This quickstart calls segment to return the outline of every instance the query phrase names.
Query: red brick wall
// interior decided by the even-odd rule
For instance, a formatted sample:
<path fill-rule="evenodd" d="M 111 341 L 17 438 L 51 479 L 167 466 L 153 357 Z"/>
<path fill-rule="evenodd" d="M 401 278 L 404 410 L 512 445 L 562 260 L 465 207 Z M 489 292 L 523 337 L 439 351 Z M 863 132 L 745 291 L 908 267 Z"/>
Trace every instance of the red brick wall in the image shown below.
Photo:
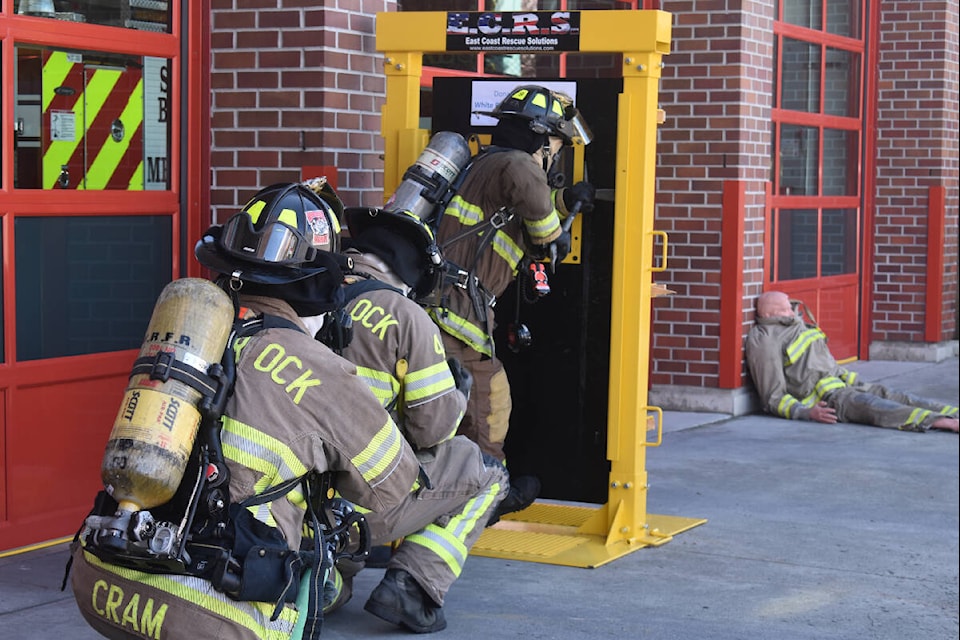
<path fill-rule="evenodd" d="M 663 1 L 663 10 L 673 13 L 672 52 L 665 60 L 660 99 L 668 118 L 659 130 L 656 229 L 667 232 L 669 237 L 668 268 L 654 279 L 676 293 L 654 299 L 651 345 L 651 382 L 656 385 L 684 385 L 718 388 L 720 316 L 720 294 L 740 277 L 743 286 L 733 292 L 743 299 L 742 336 L 753 322 L 753 300 L 762 288 L 764 189 L 769 180 L 772 31 L 773 11 L 771 3 L 706 0 Z M 727 181 L 745 181 L 744 238 L 721 237 L 723 183 Z M 745 267 L 738 274 L 721 270 L 721 245 L 726 242 L 743 242 Z"/>
<path fill-rule="evenodd" d="M 382 69 L 382 55 L 375 51 L 375 13 L 395 10 L 396 2 L 379 0 L 211 0 L 211 98 L 211 201 L 215 222 L 222 222 L 259 188 L 278 181 L 298 181 L 302 165 L 332 165 L 337 167 L 339 192 L 347 205 L 382 204 L 382 139 L 380 135 L 380 108 L 384 100 L 385 81 Z"/>
<path fill-rule="evenodd" d="M 877 78 L 878 88 L 876 146 L 876 186 L 873 312 L 870 340 L 923 342 L 926 313 L 939 314 L 942 340 L 957 339 L 958 179 L 958 16 L 957 1 L 922 2 L 885 0 L 881 4 Z M 928 309 L 926 291 L 928 187 L 941 184 L 946 190 L 945 268 L 942 308 Z"/>

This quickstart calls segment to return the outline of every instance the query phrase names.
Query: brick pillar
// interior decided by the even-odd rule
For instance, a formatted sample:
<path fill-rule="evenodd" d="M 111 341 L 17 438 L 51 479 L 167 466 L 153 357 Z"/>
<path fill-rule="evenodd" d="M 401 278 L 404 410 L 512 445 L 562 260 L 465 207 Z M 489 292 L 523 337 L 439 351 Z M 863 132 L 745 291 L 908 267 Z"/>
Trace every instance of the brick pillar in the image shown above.
<path fill-rule="evenodd" d="M 896 347 L 905 348 L 925 340 L 925 324 L 930 321 L 938 341 L 957 340 L 958 177 L 958 2 L 913 2 L 892 0 L 879 3 L 876 135 L 876 170 L 872 323 L 869 335 L 871 357 L 883 357 Z M 942 283 L 930 278 L 928 259 L 941 253 L 928 245 L 932 187 L 941 187 L 944 201 L 944 233 L 932 237 L 942 240 Z M 939 295 L 930 295 L 929 286 L 938 286 Z"/>
<path fill-rule="evenodd" d="M 339 194 L 348 206 L 383 203 L 380 116 L 385 90 L 381 55 L 374 50 L 375 12 L 396 10 L 395 1 L 361 0 L 212 0 L 211 71 L 212 98 L 211 203 L 217 223 L 234 213 L 257 189 L 278 181 L 299 181 L 302 166 L 331 165 L 338 168 Z"/>
<path fill-rule="evenodd" d="M 663 2 L 663 10 L 674 13 L 672 51 L 665 61 L 660 97 L 668 118 L 659 131 L 656 229 L 668 232 L 670 246 L 667 269 L 655 279 L 676 294 L 655 298 L 652 343 L 651 401 L 675 409 L 737 410 L 726 403 L 732 392 L 720 390 L 721 296 L 739 296 L 742 308 L 740 329 L 724 333 L 736 344 L 723 350 L 742 358 L 742 341 L 753 321 L 753 301 L 762 287 L 765 192 L 770 166 L 770 111 L 772 87 L 773 6 L 769 3 L 690 0 L 682 2 Z M 724 185 L 732 182 L 743 182 L 744 192 L 738 215 L 742 216 L 741 238 L 723 237 Z M 723 268 L 722 244 L 729 242 L 743 243 L 743 263 L 739 269 Z"/>

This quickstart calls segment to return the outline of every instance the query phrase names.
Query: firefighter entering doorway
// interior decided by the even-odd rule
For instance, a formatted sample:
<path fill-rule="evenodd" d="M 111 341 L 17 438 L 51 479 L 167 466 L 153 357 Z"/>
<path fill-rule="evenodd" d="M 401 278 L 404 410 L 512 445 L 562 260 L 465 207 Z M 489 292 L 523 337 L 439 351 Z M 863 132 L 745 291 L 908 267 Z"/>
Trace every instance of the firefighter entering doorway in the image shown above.
<path fill-rule="evenodd" d="M 607 392 L 606 503 L 598 508 L 537 503 L 486 530 L 472 550 L 471 554 L 593 568 L 645 546 L 658 546 L 671 540 L 673 535 L 702 524 L 705 520 L 648 514 L 646 508 L 648 480 L 644 462 L 648 448 L 662 444 L 662 411 L 646 404 L 652 271 L 666 269 L 666 263 L 654 268 L 653 237 L 659 237 L 666 256 L 665 234 L 653 231 L 658 86 L 663 55 L 670 52 L 670 15 L 660 11 L 613 10 L 561 11 L 489 12 L 417 11 L 377 14 L 377 49 L 383 52 L 387 94 L 381 123 L 384 140 L 384 193 L 390 193 L 402 182 L 404 169 L 412 164 L 426 145 L 430 132 L 420 128 L 420 100 L 424 53 L 471 52 L 550 54 L 563 52 L 610 53 L 622 56 L 622 88 L 617 96 L 616 139 L 610 293 L 609 383 Z"/>

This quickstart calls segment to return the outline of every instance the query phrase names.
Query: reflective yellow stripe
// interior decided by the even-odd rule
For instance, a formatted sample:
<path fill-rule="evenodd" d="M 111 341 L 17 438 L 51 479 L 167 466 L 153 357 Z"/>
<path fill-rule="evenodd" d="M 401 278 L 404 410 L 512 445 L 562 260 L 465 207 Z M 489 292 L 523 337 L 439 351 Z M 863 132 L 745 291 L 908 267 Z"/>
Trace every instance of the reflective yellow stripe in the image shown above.
<path fill-rule="evenodd" d="M 357 366 L 357 373 L 364 381 L 380 402 L 381 406 L 386 407 L 399 395 L 400 383 L 390 373 L 379 371 L 368 367 Z"/>
<path fill-rule="evenodd" d="M 907 420 L 901 427 L 920 426 L 931 413 L 931 411 L 924 409 L 916 408 L 911 413 Z"/>
<path fill-rule="evenodd" d="M 483 219 L 483 211 L 479 206 L 469 203 L 457 194 L 448 205 L 444 212 L 444 215 L 449 215 L 457 219 L 460 223 L 468 226 L 472 226 L 480 223 Z"/>
<path fill-rule="evenodd" d="M 446 309 L 430 308 L 429 313 L 440 328 L 451 335 L 480 353 L 492 357 L 492 350 L 490 344 L 490 339 L 478 326 Z"/>
<path fill-rule="evenodd" d="M 785 394 L 778 405 L 778 414 L 787 418 L 792 418 L 794 409 L 798 403 L 798 400 L 791 395 Z"/>
<path fill-rule="evenodd" d="M 832 376 L 827 376 L 817 381 L 815 388 L 815 392 L 818 398 L 823 398 L 831 392 L 846 386 L 844 382 L 839 378 Z"/>
<path fill-rule="evenodd" d="M 129 96 L 120 117 L 124 127 L 124 137 L 117 143 L 110 137 L 101 148 L 87 170 L 84 183 L 78 188 L 95 189 L 104 189 L 113 175 L 128 149 L 131 141 L 143 122 L 143 81 L 142 76 Z M 113 85 L 119 80 L 122 72 L 117 71 L 100 69 L 95 72 L 94 77 L 87 89 L 88 94 L 95 79 L 102 74 L 108 73 L 114 76 Z M 96 116 L 100 109 L 91 114 L 91 122 Z M 103 101 L 109 96 L 108 92 L 103 94 Z M 142 184 L 136 189 L 142 189 Z"/>
<path fill-rule="evenodd" d="M 363 477 L 371 486 L 375 486 L 384 480 L 399 462 L 403 437 L 392 419 L 388 418 L 388 420 L 363 450 L 350 460 L 361 473 Z"/>
<path fill-rule="evenodd" d="M 144 183 L 143 174 L 144 162 L 141 160 L 138 164 L 137 168 L 131 176 L 127 188 L 129 190 L 142 190 Z"/>
<path fill-rule="evenodd" d="M 849 386 L 853 386 L 856 381 L 858 376 L 856 372 L 850 371 L 846 371 L 841 374 L 841 379 Z"/>
<path fill-rule="evenodd" d="M 234 419 L 224 416 L 222 438 L 224 455 L 228 459 L 262 474 L 261 478 L 254 484 L 254 493 L 260 493 L 285 481 L 305 475 L 308 470 L 287 445 L 261 431 Z M 272 526 L 277 526 L 269 508 L 270 503 L 249 508 L 256 518 Z M 286 495 L 287 500 L 300 508 L 305 509 L 305 499 L 299 484 Z"/>
<path fill-rule="evenodd" d="M 83 138 L 82 131 L 77 131 L 74 140 L 51 140 L 48 147 L 44 151 L 42 166 L 43 174 L 42 184 L 44 189 L 51 189 L 55 187 L 59 178 L 62 165 L 66 165 Z M 42 95 L 43 113 L 46 118 L 50 117 L 48 112 L 49 106 L 56 95 L 55 89 L 63 84 L 75 63 L 69 61 L 65 52 L 59 51 L 53 51 L 44 65 L 42 73 Z M 85 92 L 80 92 L 74 104 L 73 111 L 76 126 L 82 127 L 84 120 L 84 105 L 86 101 Z"/>
<path fill-rule="evenodd" d="M 44 65 L 42 71 L 42 111 L 46 113 L 50 104 L 56 95 L 55 89 L 63 85 L 74 63 L 68 60 L 66 52 L 60 51 L 52 51 Z"/>
<path fill-rule="evenodd" d="M 272 623 L 269 619 L 276 605 L 270 603 L 250 602 L 240 603 L 212 589 L 208 581 L 192 576 L 185 575 L 173 577 L 167 574 L 155 574 L 136 571 L 105 563 L 84 550 L 84 557 L 91 565 L 130 581 L 141 583 L 169 594 L 184 601 L 186 606 L 198 605 L 204 609 L 213 613 L 249 630 L 265 640 L 287 640 L 298 615 L 297 611 L 291 607 L 284 607 L 277 620 Z"/>
<path fill-rule="evenodd" d="M 557 231 L 561 226 L 558 211 L 554 208 L 547 216 L 541 219 L 537 220 L 524 219 L 523 222 L 529 233 L 533 242 L 539 244 L 546 238 Z"/>
<path fill-rule="evenodd" d="M 818 328 L 812 328 L 804 331 L 786 348 L 787 364 L 794 364 L 809 348 L 812 343 L 825 338 L 825 334 Z"/>
<path fill-rule="evenodd" d="M 452 518 L 444 528 L 433 524 L 429 525 L 421 531 L 406 537 L 405 541 L 428 549 L 440 558 L 450 569 L 454 576 L 459 577 L 468 553 L 464 540 L 477 527 L 479 517 L 491 508 L 495 497 L 499 492 L 499 483 L 492 485 L 487 492 L 468 501 L 461 512 Z"/>
<path fill-rule="evenodd" d="M 417 371 L 408 372 L 404 379 L 405 385 L 404 401 L 408 406 L 418 403 L 422 403 L 432 398 L 442 395 L 455 389 L 455 383 L 448 364 L 444 361 Z"/>
<path fill-rule="evenodd" d="M 524 252 L 514 241 L 508 234 L 498 230 L 495 235 L 492 245 L 493 251 L 508 263 L 512 273 L 516 274 L 518 266 L 524 254 Z"/>

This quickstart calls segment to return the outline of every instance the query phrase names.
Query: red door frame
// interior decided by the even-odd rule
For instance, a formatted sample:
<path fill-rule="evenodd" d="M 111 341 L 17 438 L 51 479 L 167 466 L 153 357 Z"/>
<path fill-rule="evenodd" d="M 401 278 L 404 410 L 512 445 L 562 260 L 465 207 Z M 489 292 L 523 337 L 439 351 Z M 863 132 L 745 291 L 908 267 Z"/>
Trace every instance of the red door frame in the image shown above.
<path fill-rule="evenodd" d="M 869 346 L 872 338 L 871 333 L 874 283 L 873 274 L 875 193 L 876 193 L 876 171 L 877 89 L 879 80 L 878 47 L 873 44 L 878 42 L 880 12 L 878 3 L 864 2 L 867 47 L 864 56 L 864 84 L 863 160 L 862 239 L 861 280 L 859 341 L 858 349 L 860 358 L 865 360 L 869 358 Z"/>
<path fill-rule="evenodd" d="M 821 132 L 826 128 L 851 131 L 857 134 L 862 151 L 847 158 L 856 169 L 853 175 L 862 188 L 851 196 L 822 196 L 824 139 L 821 134 L 817 162 L 819 193 L 814 195 L 788 195 L 780 193 L 779 174 L 770 176 L 773 187 L 767 199 L 765 221 L 765 254 L 768 258 L 769 269 L 764 273 L 764 290 L 779 289 L 803 299 L 819 318 L 830 312 L 831 304 L 825 304 L 821 315 L 821 251 L 823 211 L 830 209 L 859 209 L 860 233 L 847 235 L 849 249 L 856 258 L 858 272 L 827 277 L 832 284 L 858 293 L 859 301 L 853 307 L 861 319 L 848 328 L 854 335 L 842 341 L 857 355 L 865 352 L 865 323 L 869 307 L 864 297 L 870 291 L 862 278 L 871 272 L 871 252 L 866 243 L 872 223 L 865 194 L 873 193 L 873 173 L 865 168 L 873 166 L 872 141 L 869 120 L 873 111 L 870 98 L 864 98 L 859 118 L 829 115 L 824 110 L 827 55 L 821 55 L 819 74 L 821 86 L 819 107 L 816 113 L 789 111 L 781 108 L 783 73 L 775 69 L 774 104 L 771 115 L 776 131 L 772 153 L 779 153 L 781 124 L 787 124 L 817 128 Z M 799 280 L 779 280 L 779 262 L 783 258 L 779 240 L 779 224 L 773 229 L 773 214 L 785 209 L 808 209 L 818 211 L 816 277 Z M 872 96 L 872 74 L 867 70 L 874 68 L 865 43 L 871 41 L 864 35 L 858 39 L 839 36 L 778 21 L 774 23 L 774 34 L 780 43 L 785 36 L 824 47 L 832 47 L 859 54 L 861 58 L 861 80 L 855 90 L 862 96 Z M 868 34 L 871 27 L 864 12 L 869 2 L 861 0 L 860 14 L 860 33 Z M 822 5 L 822 25 L 826 24 L 828 3 Z M 839 320 L 827 316 L 822 324 L 828 325 Z M 855 129 L 850 126 L 852 120 L 857 120 Z"/>
<path fill-rule="evenodd" d="M 2 113 L 12 119 L 16 89 L 14 85 L 15 45 L 20 43 L 70 49 L 127 53 L 171 59 L 173 80 L 170 116 L 170 189 L 166 191 L 77 191 L 13 189 L 13 162 L 5 163 L 0 184 L 2 231 L 4 360 L 0 364 L 0 551 L 73 534 L 100 486 L 98 472 L 103 444 L 112 424 L 136 350 L 18 362 L 16 352 L 14 246 L 14 214 L 45 215 L 101 215 L 154 214 L 169 215 L 173 229 L 172 270 L 174 277 L 199 271 L 191 257 L 193 245 L 209 220 L 209 0 L 171 2 L 171 33 L 158 33 L 16 15 L 9 0 L 2 0 L 5 10 L 2 16 Z M 14 157 L 13 126 L 4 126 L 0 135 L 4 158 Z M 37 462 L 29 466 L 8 464 L 15 451 L 34 450 Z M 61 497 L 54 501 L 45 497 L 52 486 Z M 197 135 L 183 135 L 183 131 L 195 131 Z M 9 493 L 18 486 L 16 497 Z"/>

